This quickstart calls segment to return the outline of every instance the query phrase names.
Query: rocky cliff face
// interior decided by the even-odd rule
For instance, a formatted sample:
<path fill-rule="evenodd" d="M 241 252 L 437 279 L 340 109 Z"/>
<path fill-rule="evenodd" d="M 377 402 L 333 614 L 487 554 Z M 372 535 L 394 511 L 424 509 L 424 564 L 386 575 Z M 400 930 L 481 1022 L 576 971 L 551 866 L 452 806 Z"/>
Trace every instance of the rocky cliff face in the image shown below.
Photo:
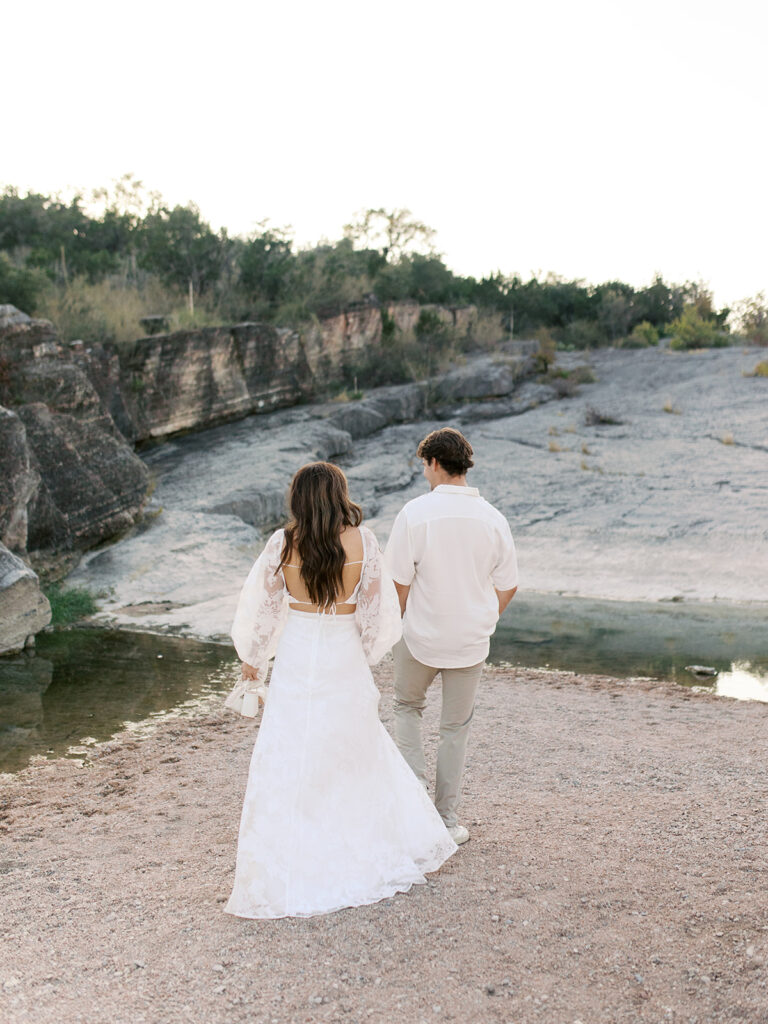
<path fill-rule="evenodd" d="M 148 484 L 148 472 L 116 426 L 87 373 L 62 346 L 50 322 L 34 320 L 8 307 L 0 307 L 0 480 L 0 542 L 16 552 L 50 552 L 87 547 L 133 524 L 144 502 Z"/>
<path fill-rule="evenodd" d="M 74 351 L 73 360 L 87 375 L 119 430 L 134 443 L 141 443 L 296 404 L 315 395 L 322 386 L 338 378 L 341 366 L 352 356 L 381 344 L 385 315 L 403 335 L 413 334 L 423 310 L 432 311 L 447 327 L 463 337 L 468 335 L 477 316 L 474 307 L 452 310 L 405 301 L 382 308 L 375 304 L 363 305 L 323 319 L 302 333 L 258 323 L 250 323 L 143 337 L 129 346 Z"/>
<path fill-rule="evenodd" d="M 228 327 L 208 328 L 140 339 L 131 346 L 121 347 L 116 365 L 114 353 L 95 354 L 87 371 L 97 386 L 103 387 L 102 398 L 123 430 L 134 442 L 155 439 L 299 402 L 313 392 L 313 376 L 297 333 L 251 322 Z"/>

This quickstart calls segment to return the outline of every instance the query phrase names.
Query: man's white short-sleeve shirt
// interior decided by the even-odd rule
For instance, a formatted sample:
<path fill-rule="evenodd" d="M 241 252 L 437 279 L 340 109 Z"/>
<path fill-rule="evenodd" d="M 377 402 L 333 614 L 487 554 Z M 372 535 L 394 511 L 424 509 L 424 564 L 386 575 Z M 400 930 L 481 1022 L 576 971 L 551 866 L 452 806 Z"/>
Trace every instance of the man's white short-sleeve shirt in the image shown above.
<path fill-rule="evenodd" d="M 489 652 L 489 641 L 498 620 L 498 600 L 495 590 L 511 590 L 518 585 L 516 552 L 509 525 L 501 513 L 481 497 L 476 487 L 438 485 L 434 490 L 407 503 L 396 518 L 385 552 L 385 562 L 395 581 L 410 588 L 403 624 L 403 637 L 414 658 L 428 666 L 444 668 L 466 667 L 484 661 Z"/>

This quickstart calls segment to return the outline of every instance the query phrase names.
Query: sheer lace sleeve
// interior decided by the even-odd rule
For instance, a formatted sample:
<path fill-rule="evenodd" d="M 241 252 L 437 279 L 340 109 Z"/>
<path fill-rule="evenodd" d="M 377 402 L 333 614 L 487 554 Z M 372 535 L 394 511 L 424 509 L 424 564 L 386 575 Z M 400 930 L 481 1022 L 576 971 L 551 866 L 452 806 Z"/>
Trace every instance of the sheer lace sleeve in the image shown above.
<path fill-rule="evenodd" d="M 358 596 L 355 616 L 367 662 L 374 666 L 402 635 L 402 623 L 399 602 L 392 578 L 386 568 L 375 535 L 366 527 L 360 527 L 364 546 L 364 562 Z"/>
<path fill-rule="evenodd" d="M 264 682 L 268 660 L 276 653 L 278 641 L 287 617 L 288 599 L 282 573 L 277 573 L 284 537 L 284 530 L 278 530 L 271 537 L 249 573 L 241 592 L 231 634 L 237 653 L 241 660 L 259 669 L 259 681 Z"/>

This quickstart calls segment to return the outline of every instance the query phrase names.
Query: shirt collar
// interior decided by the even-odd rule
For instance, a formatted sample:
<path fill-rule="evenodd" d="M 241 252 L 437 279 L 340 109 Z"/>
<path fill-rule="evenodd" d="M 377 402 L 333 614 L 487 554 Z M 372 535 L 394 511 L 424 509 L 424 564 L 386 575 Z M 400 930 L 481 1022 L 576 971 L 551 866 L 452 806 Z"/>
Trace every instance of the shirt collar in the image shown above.
<path fill-rule="evenodd" d="M 434 491 L 438 492 L 454 494 L 461 494 L 466 496 L 479 497 L 479 490 L 475 487 L 456 485 L 449 485 L 444 484 L 435 486 Z"/>

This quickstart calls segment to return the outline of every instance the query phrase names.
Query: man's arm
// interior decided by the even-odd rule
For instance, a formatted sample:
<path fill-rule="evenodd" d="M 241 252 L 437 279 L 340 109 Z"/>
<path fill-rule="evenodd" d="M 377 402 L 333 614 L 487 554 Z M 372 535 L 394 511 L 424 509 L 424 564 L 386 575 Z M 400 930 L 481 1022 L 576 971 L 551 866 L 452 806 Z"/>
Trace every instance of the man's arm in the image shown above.
<path fill-rule="evenodd" d="M 410 585 L 404 585 L 395 581 L 394 584 L 398 595 L 401 612 L 401 616 L 404 615 L 410 589 Z"/>
<path fill-rule="evenodd" d="M 515 595 L 518 588 L 515 587 L 509 590 L 495 590 L 498 598 L 499 606 L 499 615 L 500 617 Z M 404 605 L 401 598 L 401 605 Z"/>

